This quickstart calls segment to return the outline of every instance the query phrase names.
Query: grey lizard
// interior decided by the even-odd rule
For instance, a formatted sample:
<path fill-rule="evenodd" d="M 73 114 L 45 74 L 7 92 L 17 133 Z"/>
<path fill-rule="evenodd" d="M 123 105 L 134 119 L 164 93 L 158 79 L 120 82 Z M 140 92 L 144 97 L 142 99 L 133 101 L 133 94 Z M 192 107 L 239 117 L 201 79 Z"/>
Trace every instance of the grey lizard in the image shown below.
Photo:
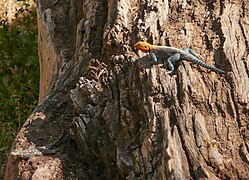
<path fill-rule="evenodd" d="M 28 159 L 34 156 L 40 156 L 50 154 L 54 154 L 57 150 L 58 152 L 58 148 L 56 149 L 51 149 L 55 144 L 59 142 L 62 137 L 64 131 L 62 126 L 62 131 L 58 138 L 53 142 L 45 146 L 35 147 L 32 146 L 26 149 L 16 149 L 12 150 L 10 154 L 13 156 L 25 159 Z"/>
<path fill-rule="evenodd" d="M 189 61 L 200 65 L 208 69 L 216 72 L 217 73 L 223 74 L 226 72 L 213 66 L 211 66 L 205 63 L 199 59 L 197 55 L 192 49 L 186 48 L 182 50 L 177 48 L 166 46 L 159 46 L 153 45 L 147 42 L 144 42 L 140 41 L 134 45 L 135 48 L 142 51 L 146 53 L 149 53 L 154 63 L 157 62 L 157 57 L 168 57 L 167 62 L 168 67 L 169 69 L 168 73 L 171 74 L 174 70 L 174 66 L 175 62 L 179 61 L 184 59 Z"/>

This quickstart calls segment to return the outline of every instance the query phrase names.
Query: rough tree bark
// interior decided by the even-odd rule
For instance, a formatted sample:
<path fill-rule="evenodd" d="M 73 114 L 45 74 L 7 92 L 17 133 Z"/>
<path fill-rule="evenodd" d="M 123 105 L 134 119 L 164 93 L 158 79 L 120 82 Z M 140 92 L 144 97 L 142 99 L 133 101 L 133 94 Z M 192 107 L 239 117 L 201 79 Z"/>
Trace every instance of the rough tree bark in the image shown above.
<path fill-rule="evenodd" d="M 13 148 L 26 148 L 34 145 L 39 146 L 50 143 L 60 135 L 61 123 L 64 127 L 63 137 L 57 146 L 61 149 L 54 155 L 35 156 L 28 159 L 16 159 L 10 155 L 5 179 L 149 179 L 240 179 L 249 177 L 249 103 L 249 63 L 248 59 L 249 23 L 249 4 L 247 0 L 228 1 L 184 1 L 108 0 L 56 1 L 38 0 L 39 51 L 41 70 L 40 103 L 25 123 L 14 143 Z M 155 44 L 168 45 L 180 48 L 190 47 L 202 56 L 205 62 L 216 66 L 226 71 L 226 75 L 220 75 L 185 61 L 181 63 L 173 76 L 168 75 L 162 64 L 147 66 L 150 57 L 133 49 L 134 43 L 142 39 Z"/>

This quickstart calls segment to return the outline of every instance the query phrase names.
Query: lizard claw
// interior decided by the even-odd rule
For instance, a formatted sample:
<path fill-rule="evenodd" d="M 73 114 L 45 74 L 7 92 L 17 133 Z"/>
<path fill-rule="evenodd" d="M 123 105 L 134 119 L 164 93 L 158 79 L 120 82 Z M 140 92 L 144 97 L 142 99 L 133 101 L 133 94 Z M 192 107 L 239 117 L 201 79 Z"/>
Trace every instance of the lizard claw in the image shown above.
<path fill-rule="evenodd" d="M 172 75 L 174 70 L 170 70 L 172 71 L 167 71 L 167 74 Z"/>

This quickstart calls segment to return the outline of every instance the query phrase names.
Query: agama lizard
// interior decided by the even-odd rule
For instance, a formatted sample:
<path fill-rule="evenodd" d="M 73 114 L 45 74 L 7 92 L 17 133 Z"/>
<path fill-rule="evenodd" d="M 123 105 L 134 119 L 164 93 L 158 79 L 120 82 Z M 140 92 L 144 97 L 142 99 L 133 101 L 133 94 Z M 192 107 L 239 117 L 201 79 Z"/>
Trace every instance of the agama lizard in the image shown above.
<path fill-rule="evenodd" d="M 20 157 L 18 158 L 28 159 L 34 156 L 40 156 L 49 154 L 53 154 L 58 150 L 56 149 L 50 150 L 48 147 L 44 146 L 40 147 L 30 147 L 26 149 L 22 150 L 24 149 L 17 149 L 13 150 L 10 154 L 13 156 Z"/>
<path fill-rule="evenodd" d="M 154 63 L 158 62 L 157 57 L 167 57 L 167 64 L 169 69 L 168 73 L 171 74 L 174 70 L 174 66 L 176 61 L 182 60 L 184 59 L 189 61 L 200 65 L 208 69 L 216 72 L 217 73 L 223 74 L 226 72 L 225 71 L 209 65 L 205 63 L 198 58 L 198 56 L 192 49 L 188 48 L 180 49 L 172 47 L 166 46 L 161 46 L 153 45 L 147 42 L 143 42 L 142 41 L 138 42 L 133 46 L 137 49 L 142 51 L 146 53 L 149 53 Z"/>
<path fill-rule="evenodd" d="M 16 149 L 10 152 L 12 153 L 9 153 L 13 156 L 25 159 L 28 159 L 34 156 L 40 156 L 49 154 L 53 154 L 58 151 L 58 147 L 57 149 L 51 149 L 55 144 L 59 142 L 62 137 L 64 131 L 62 125 L 62 131 L 58 138 L 53 142 L 45 146 L 35 147 L 30 147 L 26 149 Z"/>

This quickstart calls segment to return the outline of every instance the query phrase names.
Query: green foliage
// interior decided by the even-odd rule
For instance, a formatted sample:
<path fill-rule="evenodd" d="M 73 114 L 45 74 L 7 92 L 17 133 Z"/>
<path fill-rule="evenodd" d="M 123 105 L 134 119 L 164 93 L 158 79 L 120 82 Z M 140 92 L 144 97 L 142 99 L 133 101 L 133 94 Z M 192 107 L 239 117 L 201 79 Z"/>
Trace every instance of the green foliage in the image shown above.
<path fill-rule="evenodd" d="M 19 10 L 18 9 L 15 15 L 16 19 L 11 23 L 4 19 L 0 23 L 0 129 L 1 127 L 0 136 L 0 157 L 6 156 L 6 153 L 9 149 L 14 138 L 23 123 L 31 113 L 33 109 L 37 104 L 39 85 L 39 68 L 37 46 L 37 44 L 36 11 L 29 8 L 29 4 L 23 2 L 23 4 Z M 0 164 L 5 163 L 0 160 Z"/>

